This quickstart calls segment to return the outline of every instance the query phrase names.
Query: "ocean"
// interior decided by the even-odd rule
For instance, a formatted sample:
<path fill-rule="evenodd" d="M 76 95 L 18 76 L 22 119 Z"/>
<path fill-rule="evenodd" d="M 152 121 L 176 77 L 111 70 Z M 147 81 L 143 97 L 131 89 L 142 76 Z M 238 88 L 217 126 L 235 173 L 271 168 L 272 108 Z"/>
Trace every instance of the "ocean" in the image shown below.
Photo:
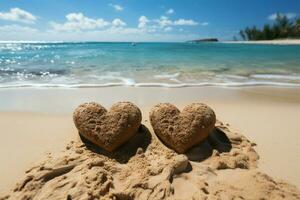
<path fill-rule="evenodd" d="M 186 87 L 211 85 L 216 86 L 232 86 L 236 87 L 261 85 L 295 87 L 300 87 L 300 45 L 273 45 L 218 43 L 138 43 L 134 44 L 130 43 L 87 42 L 0 42 L 0 87 L 4 88 L 27 87 L 60 87 L 67 88 L 116 86 L 121 85 L 134 86 Z"/>

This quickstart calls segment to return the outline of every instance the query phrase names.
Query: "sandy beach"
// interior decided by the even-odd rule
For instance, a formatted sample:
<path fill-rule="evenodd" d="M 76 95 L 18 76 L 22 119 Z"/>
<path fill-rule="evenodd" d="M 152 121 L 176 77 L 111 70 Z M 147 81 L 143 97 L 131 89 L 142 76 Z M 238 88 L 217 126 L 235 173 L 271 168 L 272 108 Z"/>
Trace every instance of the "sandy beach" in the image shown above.
<path fill-rule="evenodd" d="M 250 41 L 224 41 L 224 43 L 241 44 L 263 44 L 280 45 L 300 45 L 300 39 L 283 39 L 279 40 L 280 39 L 276 40 L 266 40 Z"/>
<path fill-rule="evenodd" d="M 153 133 L 148 117 L 149 109 L 158 102 L 170 102 L 182 109 L 186 105 L 193 102 L 204 102 L 214 109 L 218 119 L 249 139 L 252 143 L 253 147 L 259 156 L 258 165 L 258 170 L 278 180 L 283 180 L 300 188 L 300 175 L 298 171 L 300 164 L 298 157 L 300 152 L 299 145 L 300 140 L 298 118 L 300 111 L 300 91 L 296 88 L 259 87 L 224 88 L 218 87 L 173 88 L 113 87 L 104 87 L 102 88 L 66 89 L 32 89 L 28 88 L 14 89 L 1 89 L 0 94 L 0 115 L 2 139 L 0 144 L 1 152 L 0 195 L 7 194 L 24 175 L 25 171 L 35 164 L 48 157 L 54 157 L 60 154 L 71 141 L 78 141 L 78 133 L 72 121 L 72 112 L 80 103 L 94 101 L 100 103 L 108 108 L 114 103 L 123 100 L 130 101 L 139 106 L 142 111 L 143 117 L 142 123 Z M 239 169 L 234 169 L 235 174 L 238 178 Z M 177 179 L 174 184 L 180 184 Z"/>
<path fill-rule="evenodd" d="M 253 200 L 300 200 L 300 116 L 300 5 L 297 0 L 279 1 L 236 1 L 228 7 L 228 2 L 215 0 L 205 1 L 191 0 L 184 4 L 179 0 L 153 1 L 146 0 L 132 1 L 70 1 L 3 0 L 0 9 L 0 200 Z"/>

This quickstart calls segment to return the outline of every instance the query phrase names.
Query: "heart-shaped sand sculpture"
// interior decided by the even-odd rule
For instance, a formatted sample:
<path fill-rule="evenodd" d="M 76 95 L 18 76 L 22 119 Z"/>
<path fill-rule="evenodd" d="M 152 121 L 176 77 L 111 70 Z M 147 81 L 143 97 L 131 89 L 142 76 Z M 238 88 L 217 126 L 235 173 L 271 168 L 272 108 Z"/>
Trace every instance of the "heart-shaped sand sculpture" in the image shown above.
<path fill-rule="evenodd" d="M 138 107 L 133 104 L 129 102 L 120 102 L 113 105 L 108 112 L 104 107 L 99 104 L 95 103 L 85 103 L 78 106 L 75 110 L 73 114 L 73 119 L 76 126 L 80 134 L 86 139 L 104 149 L 108 151 L 112 151 L 127 141 L 136 133 L 138 129 L 141 124 L 142 117 L 141 112 Z"/>
<path fill-rule="evenodd" d="M 155 133 L 162 141 L 166 145 L 174 150 L 179 153 L 184 153 L 193 146 L 199 143 L 205 139 L 211 133 L 214 128 L 216 121 L 216 116 L 214 112 L 211 108 L 204 104 L 200 103 L 193 103 L 187 106 L 180 112 L 174 105 L 167 103 L 162 103 L 153 107 L 150 112 L 150 121 Z"/>

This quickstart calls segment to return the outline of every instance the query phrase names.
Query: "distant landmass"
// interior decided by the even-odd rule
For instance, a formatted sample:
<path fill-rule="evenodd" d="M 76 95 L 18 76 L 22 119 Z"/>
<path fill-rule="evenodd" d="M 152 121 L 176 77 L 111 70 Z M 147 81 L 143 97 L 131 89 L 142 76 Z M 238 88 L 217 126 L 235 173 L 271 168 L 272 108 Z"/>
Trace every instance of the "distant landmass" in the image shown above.
<path fill-rule="evenodd" d="M 195 43 L 208 42 L 216 42 L 220 41 L 216 38 L 202 38 L 204 39 L 199 39 L 188 41 L 187 42 Z"/>

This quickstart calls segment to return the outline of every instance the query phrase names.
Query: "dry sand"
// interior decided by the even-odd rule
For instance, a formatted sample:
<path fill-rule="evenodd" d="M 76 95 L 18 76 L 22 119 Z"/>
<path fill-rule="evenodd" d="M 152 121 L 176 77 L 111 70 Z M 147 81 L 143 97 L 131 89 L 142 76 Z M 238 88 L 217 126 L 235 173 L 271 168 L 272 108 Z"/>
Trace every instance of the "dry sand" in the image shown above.
<path fill-rule="evenodd" d="M 65 146 L 67 142 L 74 138 L 74 133 L 76 133 L 76 128 L 72 126 L 72 119 L 69 115 L 63 114 L 50 115 L 46 114 L 24 113 L 16 113 L 2 112 L 0 115 L 1 135 L 0 150 L 0 161 L 1 165 L 0 170 L 0 194 L 7 191 L 14 186 L 14 185 L 19 178 L 23 177 L 25 170 L 35 162 L 43 158 L 46 154 L 51 152 L 53 154 L 59 153 Z"/>
<path fill-rule="evenodd" d="M 207 140 L 196 146 L 185 154 L 178 154 L 167 148 L 144 126 L 140 128 L 138 133 L 128 142 L 113 153 L 102 150 L 86 141 L 70 142 L 63 153 L 57 157 L 48 156 L 44 161 L 27 170 L 25 178 L 16 185 L 11 194 L 7 195 L 2 199 L 91 199 L 139 199 L 143 200 L 150 199 L 267 199 L 300 199 L 300 192 L 296 187 L 280 181 L 276 181 L 267 175 L 256 170 L 258 155 L 253 148 L 254 144 L 238 133 L 230 130 L 228 126 L 218 122 L 216 130 L 211 133 Z"/>
<path fill-rule="evenodd" d="M 278 180 L 282 179 L 300 187 L 299 160 L 299 134 L 300 93 L 298 89 L 257 87 L 253 88 L 216 88 L 212 87 L 168 89 L 164 88 L 130 88 L 117 87 L 111 88 L 68 90 L 9 89 L 0 91 L 0 122 L 2 139 L 0 145 L 1 158 L 0 183 L 0 194 L 8 194 L 9 189 L 13 188 L 15 181 L 19 183 L 15 192 L 11 194 L 13 199 L 18 196 L 38 194 L 40 198 L 55 194 L 57 198 L 67 195 L 64 191 L 70 191 L 69 199 L 76 196 L 84 198 L 90 190 L 90 195 L 97 195 L 101 194 L 107 197 L 118 196 L 130 199 L 134 195 L 144 195 L 153 198 L 165 197 L 190 199 L 193 195 L 199 197 L 205 196 L 213 198 L 219 197 L 246 196 L 256 199 L 260 197 L 287 198 L 299 199 L 299 191 L 294 187 Z M 228 152 L 218 152 L 215 142 L 199 145 L 198 152 L 191 154 L 200 157 L 204 149 L 213 149 L 212 156 L 208 156 L 201 162 L 190 160 L 196 160 L 189 156 L 188 166 L 182 174 L 179 166 L 187 162 L 185 158 L 166 148 L 153 135 L 151 143 L 134 142 L 141 145 L 143 150 L 130 146 L 121 148 L 115 155 L 106 154 L 102 152 L 98 154 L 80 143 L 77 139 L 77 133 L 72 121 L 71 111 L 79 104 L 86 101 L 97 101 L 108 107 L 119 100 L 128 100 L 137 104 L 143 112 L 143 122 L 153 134 L 148 118 L 148 113 L 152 105 L 161 102 L 170 102 L 175 104 L 180 108 L 191 102 L 203 102 L 215 109 L 217 118 L 229 123 L 241 131 L 228 131 L 225 125 L 223 129 L 234 147 Z M 29 169 L 33 162 L 37 167 L 26 173 L 24 177 L 31 177 L 24 182 L 20 181 L 24 175 L 24 171 Z M 66 152 L 58 153 L 71 139 Z M 258 144 L 254 148 L 261 158 L 257 161 L 253 147 L 254 143 Z M 97 173 L 100 179 L 94 180 L 88 180 Z M 96 168 L 91 166 L 95 158 Z M 45 159 L 45 151 L 50 153 Z M 103 187 L 95 187 L 100 182 Z M 263 173 L 271 175 L 273 179 Z M 249 142 L 243 135 L 251 140 Z M 217 139 L 217 143 L 223 140 Z M 236 134 L 237 138 L 231 136 Z M 140 131 L 144 133 L 149 131 Z"/>

